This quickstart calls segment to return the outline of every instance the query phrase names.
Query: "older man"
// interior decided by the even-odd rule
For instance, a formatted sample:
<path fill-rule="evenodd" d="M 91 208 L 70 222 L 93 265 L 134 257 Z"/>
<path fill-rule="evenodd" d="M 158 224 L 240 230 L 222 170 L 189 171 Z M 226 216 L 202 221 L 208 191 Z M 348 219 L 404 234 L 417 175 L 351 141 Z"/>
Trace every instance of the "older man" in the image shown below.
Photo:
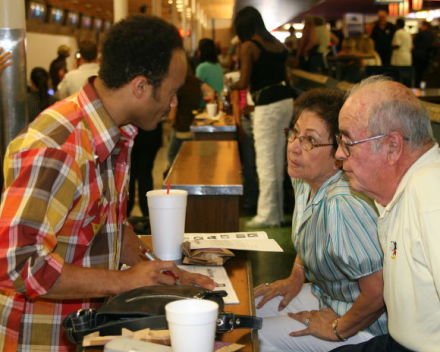
<path fill-rule="evenodd" d="M 339 147 L 336 156 L 343 161 L 343 167 L 353 187 L 375 199 L 380 215 L 378 223 L 379 238 L 384 252 L 384 297 L 388 312 L 389 334 L 374 338 L 361 345 L 339 348 L 334 351 L 438 351 L 440 344 L 440 177 L 440 153 L 438 145 L 434 143 L 429 118 L 420 101 L 404 86 L 380 76 L 374 76 L 363 81 L 352 90 L 339 115 L 340 134 L 338 138 Z"/>

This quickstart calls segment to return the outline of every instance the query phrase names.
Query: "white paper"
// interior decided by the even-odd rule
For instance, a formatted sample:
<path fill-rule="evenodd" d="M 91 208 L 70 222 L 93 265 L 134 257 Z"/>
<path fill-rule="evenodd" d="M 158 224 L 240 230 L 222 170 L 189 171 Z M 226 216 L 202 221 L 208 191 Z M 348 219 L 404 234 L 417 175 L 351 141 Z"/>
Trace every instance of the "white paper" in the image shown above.
<path fill-rule="evenodd" d="M 274 239 L 268 239 L 266 232 L 258 231 L 260 232 L 212 233 L 184 233 L 184 241 L 189 241 L 191 245 L 191 249 L 214 248 L 222 248 L 240 250 L 275 252 L 283 252 L 283 250 Z"/>
<path fill-rule="evenodd" d="M 201 240 L 206 240 L 211 239 L 215 240 L 236 239 L 268 239 L 267 233 L 263 231 L 258 231 L 254 232 L 250 231 L 251 232 L 237 232 L 215 233 L 184 233 L 184 241 Z"/>
<path fill-rule="evenodd" d="M 239 304 L 239 300 L 232 284 L 230 280 L 224 267 L 222 266 L 208 266 L 186 265 L 179 265 L 179 269 L 180 268 L 189 272 L 194 273 L 202 274 L 207 276 L 214 280 L 218 285 L 213 291 L 218 291 L 223 290 L 227 292 L 227 296 L 223 298 L 225 304 Z"/>

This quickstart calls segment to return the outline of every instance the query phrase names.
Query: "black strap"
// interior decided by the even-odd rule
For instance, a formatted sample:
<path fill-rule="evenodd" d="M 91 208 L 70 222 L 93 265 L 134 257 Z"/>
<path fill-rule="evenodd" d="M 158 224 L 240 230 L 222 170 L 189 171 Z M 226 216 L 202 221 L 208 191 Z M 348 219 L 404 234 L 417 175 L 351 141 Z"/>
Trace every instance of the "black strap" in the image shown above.
<path fill-rule="evenodd" d="M 65 318 L 63 325 L 66 335 L 70 341 L 78 345 L 82 344 L 83 337 L 91 333 L 99 331 L 101 336 L 114 335 L 120 335 L 123 327 L 132 331 L 148 328 L 155 330 L 168 329 L 168 327 L 165 315 L 160 315 L 141 317 L 131 316 L 121 317 L 117 320 L 111 320 L 111 315 L 106 316 L 98 313 L 92 309 L 85 309 L 71 314 Z M 217 333 L 222 333 L 231 331 L 238 328 L 259 329 L 262 327 L 262 318 L 242 315 L 236 315 L 232 313 L 219 313 L 217 321 Z"/>
<path fill-rule="evenodd" d="M 114 335 L 121 335 L 122 327 L 133 331 L 149 328 L 156 330 L 168 329 L 167 323 L 165 315 L 161 315 L 137 317 L 128 315 L 115 320 L 109 320 L 111 316 L 100 315 L 94 309 L 85 309 L 68 315 L 63 322 L 63 326 L 66 335 L 72 343 L 79 345 L 82 344 L 83 337 L 94 332 L 99 332 L 101 336 Z"/>
<path fill-rule="evenodd" d="M 261 51 L 267 51 L 267 49 L 258 41 L 253 39 L 249 40 L 254 43 Z"/>
<path fill-rule="evenodd" d="M 227 312 L 218 314 L 217 325 L 217 332 L 219 333 L 228 332 L 238 328 L 257 329 L 261 329 L 262 325 L 262 318 L 257 317 L 253 316 L 243 315 L 236 315 L 232 313 L 225 313 Z"/>

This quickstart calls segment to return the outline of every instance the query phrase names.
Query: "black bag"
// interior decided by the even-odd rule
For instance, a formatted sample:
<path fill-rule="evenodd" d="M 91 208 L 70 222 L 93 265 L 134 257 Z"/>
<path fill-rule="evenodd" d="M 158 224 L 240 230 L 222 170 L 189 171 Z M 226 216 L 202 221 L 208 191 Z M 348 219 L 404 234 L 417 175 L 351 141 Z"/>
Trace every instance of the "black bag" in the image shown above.
<path fill-rule="evenodd" d="M 223 296 L 227 295 L 225 291 L 210 291 L 200 287 L 179 285 L 177 286 L 151 286 L 138 288 L 112 297 L 98 310 L 92 309 L 83 309 L 70 314 L 64 319 L 63 324 L 66 335 L 73 344 L 81 345 L 84 336 L 99 331 L 101 336 L 112 335 L 120 335 L 123 327 L 132 331 L 148 328 L 155 330 L 168 329 L 165 313 L 165 305 L 171 301 L 194 298 L 212 300 L 219 304 L 219 313 L 217 321 L 217 333 L 227 332 L 237 328 L 261 329 L 262 319 L 257 317 L 240 315 L 224 312 Z"/>

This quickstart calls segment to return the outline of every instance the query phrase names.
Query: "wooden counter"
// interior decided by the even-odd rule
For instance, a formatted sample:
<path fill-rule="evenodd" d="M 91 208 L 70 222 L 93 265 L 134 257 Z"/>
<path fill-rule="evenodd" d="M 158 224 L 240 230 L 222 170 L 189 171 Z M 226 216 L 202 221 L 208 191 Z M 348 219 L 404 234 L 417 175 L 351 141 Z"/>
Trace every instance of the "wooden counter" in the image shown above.
<path fill-rule="evenodd" d="M 436 104 L 440 104 L 440 88 L 425 88 L 427 89 L 412 88 L 413 93 L 421 100 L 432 103 Z"/>
<path fill-rule="evenodd" d="M 240 315 L 255 315 L 256 313 L 254 301 L 252 273 L 250 262 L 247 258 L 246 252 L 236 252 L 236 256 L 232 258 L 224 265 L 238 298 L 241 303 L 234 305 L 225 305 L 225 311 Z M 259 350 L 258 339 L 258 332 L 250 329 L 236 329 L 228 333 L 224 333 L 218 338 L 222 341 L 233 343 L 238 343 L 246 346 L 240 352 L 256 352 Z M 138 237 L 147 245 L 152 249 L 151 235 Z"/>
<path fill-rule="evenodd" d="M 235 305 L 225 305 L 225 311 L 240 315 L 255 315 L 255 308 L 253 290 L 252 272 L 250 262 L 247 258 L 245 252 L 237 252 L 235 257 L 229 260 L 225 265 L 226 270 L 234 288 L 240 303 Z M 245 346 L 239 352 L 259 352 L 258 331 L 249 329 L 236 329 L 232 331 L 220 335 L 216 338 L 226 342 L 243 344 Z M 83 351 L 92 352 L 101 352 L 104 350 L 98 347 L 82 348 Z M 144 236 L 138 237 L 151 248 L 151 236 Z"/>
<path fill-rule="evenodd" d="M 182 146 L 163 184 L 164 189 L 170 184 L 171 188 L 187 190 L 188 195 L 185 232 L 233 232 L 239 230 L 239 199 L 243 192 L 243 187 L 241 177 L 241 167 L 238 150 L 237 141 L 186 141 Z"/>
<path fill-rule="evenodd" d="M 246 257 L 244 252 L 236 254 L 238 256 L 230 260 L 225 265 L 225 267 L 239 299 L 241 304 L 235 305 L 225 305 L 225 311 L 243 315 L 255 315 L 256 313 L 254 300 L 252 272 L 250 262 Z M 227 333 L 222 334 L 221 341 L 235 343 L 239 343 L 245 345 L 245 347 L 239 351 L 246 352 L 255 352 L 259 351 L 258 330 L 242 329 L 237 329 Z"/>
<path fill-rule="evenodd" d="M 218 119 L 208 119 L 206 113 L 201 117 L 206 116 L 206 118 L 196 118 L 190 128 L 190 129 L 194 136 L 194 140 L 237 140 L 237 127 L 234 120 L 233 116 L 229 115 L 220 115 Z"/>

